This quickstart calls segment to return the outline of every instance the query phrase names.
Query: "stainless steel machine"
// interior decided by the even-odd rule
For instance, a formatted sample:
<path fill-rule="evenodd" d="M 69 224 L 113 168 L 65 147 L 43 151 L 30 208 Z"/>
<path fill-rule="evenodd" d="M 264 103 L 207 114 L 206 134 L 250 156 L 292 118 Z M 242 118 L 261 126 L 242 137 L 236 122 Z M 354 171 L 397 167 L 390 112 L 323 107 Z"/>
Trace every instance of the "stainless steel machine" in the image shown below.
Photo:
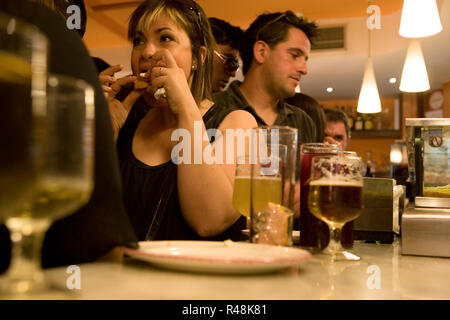
<path fill-rule="evenodd" d="M 406 130 L 409 177 L 412 189 L 413 204 L 408 207 L 403 213 L 401 226 L 402 234 L 402 254 L 430 256 L 450 257 L 450 118 L 407 118 L 406 123 Z"/>

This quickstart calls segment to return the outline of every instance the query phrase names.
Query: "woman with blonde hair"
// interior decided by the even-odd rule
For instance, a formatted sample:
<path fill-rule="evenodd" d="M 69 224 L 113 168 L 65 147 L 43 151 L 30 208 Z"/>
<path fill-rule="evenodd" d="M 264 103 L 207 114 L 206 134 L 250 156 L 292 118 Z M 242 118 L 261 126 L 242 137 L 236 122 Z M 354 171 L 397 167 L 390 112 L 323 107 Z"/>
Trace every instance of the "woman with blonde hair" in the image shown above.
<path fill-rule="evenodd" d="M 111 75 L 122 68 L 114 65 L 102 73 L 100 78 L 109 104 L 112 122 L 117 138 L 117 145 L 123 183 L 125 205 L 139 240 L 202 239 L 238 239 L 245 221 L 232 207 L 232 197 L 235 165 L 193 161 L 196 143 L 203 155 L 206 149 L 213 150 L 210 140 L 191 141 L 192 148 L 173 155 L 179 141 L 172 141 L 174 132 L 187 133 L 191 138 L 206 136 L 206 129 L 219 129 L 223 134 L 228 129 L 248 129 L 256 126 L 256 121 L 248 112 L 240 110 L 227 113 L 217 111 L 221 106 L 210 107 L 214 42 L 208 20 L 201 7 L 192 0 L 148 0 L 139 5 L 131 16 L 128 35 L 133 44 L 131 59 L 133 75 L 117 80 Z M 215 146 L 227 146 L 225 133 L 222 137 L 216 137 Z M 138 80 L 141 86 L 126 90 Z M 222 150 L 225 154 L 231 151 L 236 160 L 235 150 Z M 220 124 L 212 128 L 209 123 Z M 185 159 L 180 163 L 178 156 Z"/>

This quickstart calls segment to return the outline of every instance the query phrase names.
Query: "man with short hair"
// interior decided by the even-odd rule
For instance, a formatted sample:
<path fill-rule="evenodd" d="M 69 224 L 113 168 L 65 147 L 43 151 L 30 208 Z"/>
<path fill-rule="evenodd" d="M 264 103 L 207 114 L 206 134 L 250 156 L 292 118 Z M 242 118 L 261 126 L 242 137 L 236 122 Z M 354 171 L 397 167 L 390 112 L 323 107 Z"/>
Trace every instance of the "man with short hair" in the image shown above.
<path fill-rule="evenodd" d="M 293 127 L 298 129 L 299 143 L 316 142 L 316 135 L 315 126 L 311 118 L 301 109 L 287 104 L 283 99 L 295 95 L 295 89 L 301 78 L 308 72 L 306 63 L 311 50 L 311 38 L 315 35 L 316 27 L 315 23 L 308 22 L 298 17 L 291 11 L 260 15 L 245 32 L 241 42 L 240 53 L 243 63 L 243 71 L 245 78 L 243 82 L 237 80 L 232 82 L 226 91 L 216 93 L 213 97 L 216 104 L 224 108 L 243 109 L 252 113 L 259 125 L 281 125 Z"/>
<path fill-rule="evenodd" d="M 239 46 L 239 42 L 243 34 L 243 30 L 241 28 L 234 26 L 223 20 L 216 18 L 209 18 L 209 21 L 213 35 L 217 44 L 217 46 L 214 52 L 214 62 L 213 85 L 213 92 L 218 92 L 224 89 L 228 83 L 230 78 L 235 76 L 239 66 L 238 52 Z"/>
<path fill-rule="evenodd" d="M 232 82 L 226 91 L 216 93 L 213 97 L 215 103 L 223 109 L 239 109 L 248 111 L 254 116 L 259 126 L 269 125 L 288 126 L 298 129 L 298 149 L 297 156 L 299 157 L 300 144 L 317 141 L 315 124 L 309 116 L 300 108 L 287 104 L 284 99 L 293 96 L 301 78 L 308 73 L 306 64 L 311 50 L 311 39 L 315 34 L 317 28 L 314 22 L 307 22 L 290 11 L 259 15 L 244 33 L 239 50 L 243 63 L 243 72 L 245 77 L 243 83 L 237 80 Z M 297 166 L 294 212 L 296 218 L 299 214 L 300 189 L 299 182 L 299 168 Z"/>
<path fill-rule="evenodd" d="M 342 110 L 328 108 L 323 111 L 325 111 L 326 119 L 327 121 L 325 131 L 325 137 L 324 141 L 333 144 L 337 144 L 340 148 L 340 150 L 345 151 L 350 140 L 351 136 L 351 131 L 348 122 L 348 117 Z"/>

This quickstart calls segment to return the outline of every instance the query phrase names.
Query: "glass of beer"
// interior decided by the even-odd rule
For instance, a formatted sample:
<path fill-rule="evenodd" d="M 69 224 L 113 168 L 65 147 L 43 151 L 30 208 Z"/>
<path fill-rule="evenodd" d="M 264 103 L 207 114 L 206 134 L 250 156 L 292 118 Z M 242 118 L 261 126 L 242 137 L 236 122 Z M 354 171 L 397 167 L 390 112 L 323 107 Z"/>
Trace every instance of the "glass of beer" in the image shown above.
<path fill-rule="evenodd" d="M 251 212 L 251 242 L 258 243 L 289 246 L 292 245 L 292 235 L 293 213 L 289 207 L 288 201 L 290 184 L 286 180 L 285 174 L 286 160 L 286 146 L 277 145 L 275 150 L 269 145 L 270 151 L 267 156 L 258 157 L 255 163 L 251 165 L 251 184 L 250 192 L 251 200 L 250 204 Z"/>
<path fill-rule="evenodd" d="M 59 75 L 49 75 L 47 83 L 47 88 L 42 96 L 36 98 L 44 107 L 33 119 L 35 135 L 41 137 L 38 144 L 37 141 L 31 143 L 32 152 L 39 153 L 40 165 L 36 175 L 33 193 L 14 210 L 3 212 L 3 217 L 11 234 L 12 252 L 10 266 L 2 282 L 3 290 L 12 293 L 24 293 L 32 291 L 38 291 L 48 288 L 49 284 L 45 280 L 41 268 L 41 249 L 46 231 L 54 221 L 73 213 L 89 200 L 93 187 L 94 141 L 94 92 L 92 87 L 81 80 Z M 43 121 L 43 126 L 39 125 Z"/>
<path fill-rule="evenodd" d="M 2 98 L 0 124 L 0 148 L 3 154 L 0 158 L 0 223 L 8 223 L 8 218 L 20 211 L 24 203 L 33 198 L 36 193 L 37 180 L 42 168 L 44 143 L 43 138 L 46 129 L 45 118 L 45 107 L 37 97 L 45 95 L 45 91 L 47 72 L 47 38 L 34 27 L 12 16 L 0 13 L 0 94 Z M 0 292 L 11 292 L 3 275 L 0 281 Z M 23 240 L 21 235 L 10 232 L 13 243 Z M 14 264 L 10 262 L 8 268 L 26 268 L 25 264 Z M 22 254 L 19 249 L 13 245 L 13 257 Z M 2 260 L 0 264 L 3 268 L 8 267 L 8 261 Z M 12 231 L 9 224 L 9 231 Z"/>
<path fill-rule="evenodd" d="M 247 229 L 250 225 L 250 218 L 251 214 L 250 209 L 250 195 L 251 173 L 251 163 L 250 156 L 238 156 L 236 165 L 232 203 L 234 208 L 241 214 L 247 218 Z"/>
<path fill-rule="evenodd" d="M 297 146 L 297 130 L 289 127 L 275 126 L 271 127 L 260 127 L 255 129 L 251 142 L 251 155 L 257 155 L 251 159 L 255 160 L 251 167 L 251 219 L 250 238 L 251 242 L 288 246 L 292 245 L 292 234 L 294 203 L 295 169 Z"/>
<path fill-rule="evenodd" d="M 310 212 L 319 219 L 323 221 L 328 225 L 330 232 L 330 240 L 328 246 L 323 250 L 323 254 L 330 255 L 333 260 L 359 260 L 359 257 L 343 249 L 341 245 L 341 232 L 345 223 L 354 220 L 361 214 L 363 206 L 363 188 L 362 161 L 361 157 L 337 155 L 338 156 L 316 156 L 312 158 L 308 203 Z"/>
<path fill-rule="evenodd" d="M 300 246 L 312 252 L 318 252 L 327 246 L 329 241 L 329 229 L 325 222 L 322 221 L 315 217 L 310 211 L 308 205 L 309 188 L 311 169 L 311 161 L 314 156 L 321 155 L 336 155 L 339 150 L 339 146 L 333 144 L 323 143 L 306 143 L 301 145 L 300 158 L 300 216 L 299 220 L 300 240 Z"/>

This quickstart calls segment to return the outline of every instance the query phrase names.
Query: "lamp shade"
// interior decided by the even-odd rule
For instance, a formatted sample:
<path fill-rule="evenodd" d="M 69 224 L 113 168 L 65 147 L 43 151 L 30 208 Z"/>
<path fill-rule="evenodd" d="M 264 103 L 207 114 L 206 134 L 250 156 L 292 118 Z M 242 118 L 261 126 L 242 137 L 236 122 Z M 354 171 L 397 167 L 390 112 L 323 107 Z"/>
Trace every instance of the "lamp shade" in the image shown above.
<path fill-rule="evenodd" d="M 427 37 L 439 33 L 442 29 L 438 9 L 436 4 L 436 0 L 404 0 L 401 17 L 399 32 L 400 35 L 407 38 L 418 38 Z"/>
<path fill-rule="evenodd" d="M 381 103 L 378 91 L 375 77 L 374 72 L 372 59 L 369 57 L 366 62 L 365 71 L 361 88 L 358 101 L 357 112 L 362 113 L 376 113 L 381 112 Z"/>
<path fill-rule="evenodd" d="M 411 39 L 409 45 L 405 62 L 403 69 L 400 85 L 400 90 L 404 92 L 421 92 L 429 90 L 430 88 L 427 72 L 419 39 Z"/>

